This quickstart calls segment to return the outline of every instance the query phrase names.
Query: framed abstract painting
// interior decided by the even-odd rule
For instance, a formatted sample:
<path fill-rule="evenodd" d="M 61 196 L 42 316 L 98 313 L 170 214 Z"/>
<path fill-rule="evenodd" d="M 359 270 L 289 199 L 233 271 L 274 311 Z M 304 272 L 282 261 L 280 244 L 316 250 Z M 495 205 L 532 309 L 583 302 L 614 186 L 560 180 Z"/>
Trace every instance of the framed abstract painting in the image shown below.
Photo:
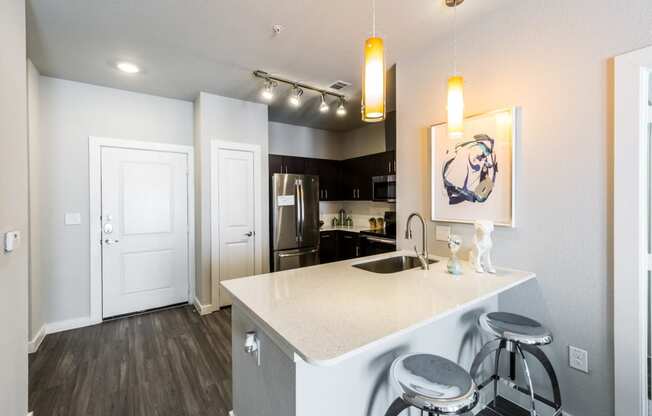
<path fill-rule="evenodd" d="M 431 204 L 433 221 L 460 223 L 472 223 L 476 220 L 490 220 L 499 226 L 515 227 L 515 144 L 519 140 L 521 111 L 519 107 L 511 107 L 465 118 L 463 138 L 449 138 L 446 122 L 431 127 Z"/>

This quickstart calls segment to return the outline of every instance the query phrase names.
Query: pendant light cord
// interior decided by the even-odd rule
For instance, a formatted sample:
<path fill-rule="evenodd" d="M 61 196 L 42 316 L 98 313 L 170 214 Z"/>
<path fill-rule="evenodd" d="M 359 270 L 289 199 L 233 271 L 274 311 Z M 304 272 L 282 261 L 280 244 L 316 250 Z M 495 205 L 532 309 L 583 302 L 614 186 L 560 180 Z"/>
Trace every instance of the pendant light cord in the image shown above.
<path fill-rule="evenodd" d="M 372 37 L 376 37 L 376 15 L 375 0 L 372 0 Z"/>
<path fill-rule="evenodd" d="M 455 76 L 457 76 L 457 64 L 456 66 L 457 58 L 457 33 L 456 29 L 457 25 L 457 0 L 455 0 L 455 4 L 453 8 L 454 9 L 453 26 L 454 24 L 453 37 L 453 67 L 454 65 L 453 74 Z"/>

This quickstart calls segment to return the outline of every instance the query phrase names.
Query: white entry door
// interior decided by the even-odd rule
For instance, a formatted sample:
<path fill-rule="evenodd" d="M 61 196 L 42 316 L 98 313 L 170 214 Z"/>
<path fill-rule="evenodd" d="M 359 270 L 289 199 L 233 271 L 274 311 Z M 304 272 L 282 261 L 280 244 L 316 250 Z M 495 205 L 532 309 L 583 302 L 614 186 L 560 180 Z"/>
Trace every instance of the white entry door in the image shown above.
<path fill-rule="evenodd" d="M 110 317 L 188 301 L 189 270 L 188 245 L 188 204 L 187 155 L 179 153 L 106 147 L 101 152 L 102 251 L 103 318 Z"/>
<path fill-rule="evenodd" d="M 246 276 L 255 275 L 255 223 L 254 156 L 253 152 L 227 149 L 218 149 L 218 196 L 219 268 L 220 281 Z M 219 303 L 221 307 L 231 304 L 231 299 L 224 290 L 220 290 Z"/>

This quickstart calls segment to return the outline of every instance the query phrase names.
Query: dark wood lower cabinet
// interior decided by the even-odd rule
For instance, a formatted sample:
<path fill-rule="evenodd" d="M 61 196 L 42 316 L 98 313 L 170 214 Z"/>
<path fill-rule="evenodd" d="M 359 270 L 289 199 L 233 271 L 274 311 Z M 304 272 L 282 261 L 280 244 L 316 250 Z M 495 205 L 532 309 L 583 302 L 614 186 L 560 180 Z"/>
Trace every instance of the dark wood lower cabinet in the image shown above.
<path fill-rule="evenodd" d="M 337 261 L 338 257 L 337 248 L 337 231 L 325 231 L 320 233 L 320 263 L 323 264 L 332 262 Z"/>
<path fill-rule="evenodd" d="M 359 233 L 340 231 L 338 237 L 338 260 L 346 260 L 355 258 L 360 256 Z"/>
<path fill-rule="evenodd" d="M 352 259 L 361 256 L 360 237 L 358 233 L 354 232 L 341 231 L 324 231 L 320 232 L 320 263 L 323 264 L 336 261 Z"/>

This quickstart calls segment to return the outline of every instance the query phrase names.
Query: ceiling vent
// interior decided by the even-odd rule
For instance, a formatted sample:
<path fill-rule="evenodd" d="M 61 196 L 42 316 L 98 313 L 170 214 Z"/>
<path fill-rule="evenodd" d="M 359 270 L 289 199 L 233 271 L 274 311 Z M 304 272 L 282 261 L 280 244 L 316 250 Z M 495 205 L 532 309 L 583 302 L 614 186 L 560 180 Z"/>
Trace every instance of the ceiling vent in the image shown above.
<path fill-rule="evenodd" d="M 339 80 L 338 80 L 329 86 L 329 88 L 334 90 L 338 90 L 338 91 L 350 86 L 352 84 L 351 83 Z"/>

